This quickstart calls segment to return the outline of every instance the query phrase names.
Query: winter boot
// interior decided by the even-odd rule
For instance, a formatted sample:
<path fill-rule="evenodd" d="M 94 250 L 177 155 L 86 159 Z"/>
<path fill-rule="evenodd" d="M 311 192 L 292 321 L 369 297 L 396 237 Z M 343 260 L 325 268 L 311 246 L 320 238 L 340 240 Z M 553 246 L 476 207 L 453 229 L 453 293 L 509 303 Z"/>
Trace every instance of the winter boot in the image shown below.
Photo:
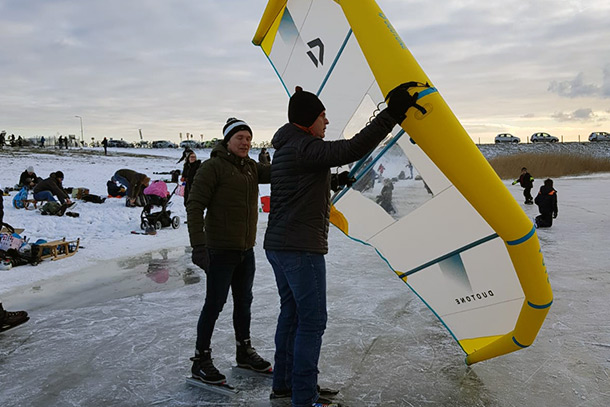
<path fill-rule="evenodd" d="M 339 403 L 335 402 L 334 401 L 322 398 L 318 398 L 317 402 L 312 403 L 312 407 L 341 407 L 343 406 Z"/>
<path fill-rule="evenodd" d="M 211 357 L 211 350 L 208 349 L 200 352 L 196 349 L 195 353 L 195 357 L 189 359 L 194 362 L 193 363 L 191 371 L 192 373 L 192 377 L 200 380 L 205 383 L 218 384 L 225 382 L 226 377 L 219 372 L 217 368 L 213 365 L 213 361 Z"/>
<path fill-rule="evenodd" d="M 26 311 L 19 311 L 13 312 L 4 310 L 2 305 L 0 302 L 0 332 L 14 327 L 26 322 L 30 319 Z"/>
<path fill-rule="evenodd" d="M 271 370 L 271 364 L 267 361 L 262 358 L 251 345 L 251 339 L 246 339 L 242 341 L 237 341 L 236 356 L 236 360 L 239 367 L 246 368 L 254 370 L 258 372 L 266 372 Z"/>

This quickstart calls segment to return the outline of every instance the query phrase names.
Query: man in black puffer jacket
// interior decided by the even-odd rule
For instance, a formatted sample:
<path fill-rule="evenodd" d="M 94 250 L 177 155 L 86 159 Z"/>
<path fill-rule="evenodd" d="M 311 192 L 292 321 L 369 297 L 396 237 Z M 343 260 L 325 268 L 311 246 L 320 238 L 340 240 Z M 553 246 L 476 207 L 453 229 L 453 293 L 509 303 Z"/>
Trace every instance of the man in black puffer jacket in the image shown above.
<path fill-rule="evenodd" d="M 318 363 L 322 339 L 327 320 L 326 299 L 326 271 L 324 255 L 328 252 L 328 235 L 330 211 L 331 168 L 347 164 L 362 158 L 383 140 L 396 124 L 404 120 L 407 109 L 412 106 L 416 98 L 403 89 L 392 90 L 388 108 L 379 113 L 369 124 L 350 140 L 323 141 L 328 122 L 325 107 L 316 95 L 298 88 L 289 101 L 288 114 L 289 122 L 278 130 L 272 140 L 275 153 L 271 168 L 271 206 L 264 244 L 267 257 L 274 270 L 281 302 L 281 307 L 275 337 L 276 348 L 272 397 L 286 397 L 291 394 L 293 406 L 305 406 L 321 400 L 317 391 Z M 339 181 L 344 185 L 348 176 L 345 172 Z"/>

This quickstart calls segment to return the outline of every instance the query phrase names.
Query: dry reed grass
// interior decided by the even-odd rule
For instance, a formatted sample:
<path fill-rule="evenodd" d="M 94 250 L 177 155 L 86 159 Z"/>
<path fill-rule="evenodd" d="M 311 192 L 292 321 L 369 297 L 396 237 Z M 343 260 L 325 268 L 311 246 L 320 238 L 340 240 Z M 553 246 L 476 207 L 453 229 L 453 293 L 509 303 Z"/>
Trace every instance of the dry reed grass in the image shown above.
<path fill-rule="evenodd" d="M 538 154 L 533 153 L 529 154 L 519 154 L 494 157 L 488 161 L 501 179 L 514 179 L 518 178 L 522 167 L 526 167 L 531 174 L 536 178 L 540 179 L 550 177 L 550 178 L 571 175 L 581 175 L 602 172 L 610 172 L 610 158 L 600 158 L 577 154 Z"/>

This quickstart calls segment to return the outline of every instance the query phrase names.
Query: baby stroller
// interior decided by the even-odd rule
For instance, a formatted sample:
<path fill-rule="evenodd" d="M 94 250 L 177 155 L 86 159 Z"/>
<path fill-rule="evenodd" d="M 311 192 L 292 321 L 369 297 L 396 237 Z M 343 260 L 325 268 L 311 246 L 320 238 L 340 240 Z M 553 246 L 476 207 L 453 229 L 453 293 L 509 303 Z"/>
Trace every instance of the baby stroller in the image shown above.
<path fill-rule="evenodd" d="M 167 195 L 167 187 L 164 181 L 155 181 L 143 191 L 148 201 L 141 212 L 141 222 L 140 226 L 142 230 L 158 230 L 164 227 L 168 227 L 171 225 L 172 228 L 176 229 L 180 227 L 180 216 L 171 216 L 171 211 L 167 209 L 170 202 L 179 185 L 178 183 L 171 194 Z M 159 211 L 153 212 L 153 207 L 160 207 Z M 148 189 L 157 190 L 156 193 L 146 193 L 152 191 Z M 159 191 L 163 191 L 164 189 L 165 193 L 159 194 Z M 165 199 L 160 195 L 166 195 Z"/>

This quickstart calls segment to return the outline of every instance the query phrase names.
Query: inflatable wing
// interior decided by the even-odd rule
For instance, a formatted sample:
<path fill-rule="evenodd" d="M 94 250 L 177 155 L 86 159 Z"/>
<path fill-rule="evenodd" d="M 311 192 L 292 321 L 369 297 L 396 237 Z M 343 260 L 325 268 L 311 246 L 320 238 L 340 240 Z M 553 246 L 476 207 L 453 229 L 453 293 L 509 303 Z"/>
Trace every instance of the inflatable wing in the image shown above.
<path fill-rule="evenodd" d="M 426 304 L 446 327 L 466 354 L 466 363 L 471 364 L 527 347 L 532 344 L 552 304 L 552 292 L 534 226 L 482 155 L 413 57 L 385 15 L 373 0 L 270 0 L 253 40 L 266 54 L 289 95 L 297 85 L 318 94 L 325 104 L 331 123 L 326 134 L 327 139 L 349 138 L 363 127 L 391 89 L 404 82 L 412 95 L 417 94 L 417 105 L 409 109 L 405 121 L 378 148 L 350 169 L 357 182 L 334 196 L 331 221 L 351 238 L 374 247 L 391 268 Z"/>

